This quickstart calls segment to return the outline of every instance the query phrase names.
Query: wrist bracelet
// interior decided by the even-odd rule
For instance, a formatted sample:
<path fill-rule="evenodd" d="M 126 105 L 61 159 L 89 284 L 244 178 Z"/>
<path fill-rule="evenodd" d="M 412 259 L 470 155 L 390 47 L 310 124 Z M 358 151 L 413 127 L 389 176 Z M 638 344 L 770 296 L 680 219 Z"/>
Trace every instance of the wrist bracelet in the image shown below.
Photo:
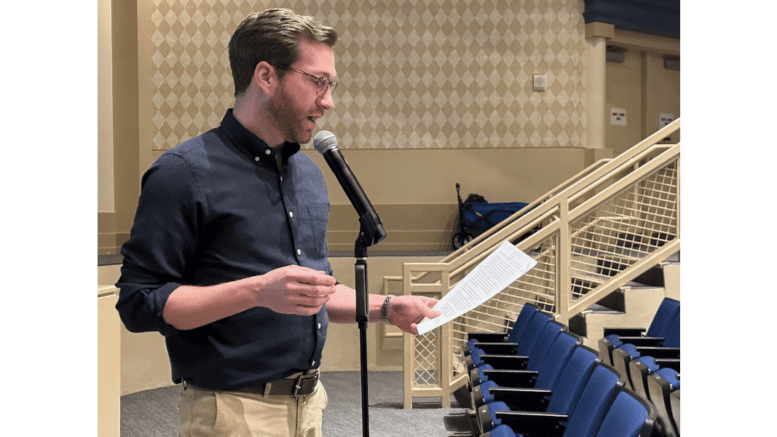
<path fill-rule="evenodd" d="M 387 295 L 382 305 L 381 310 L 381 317 L 383 321 L 387 324 L 391 325 L 391 324 L 388 318 L 388 311 L 390 302 L 393 297 L 396 297 L 393 295 Z"/>

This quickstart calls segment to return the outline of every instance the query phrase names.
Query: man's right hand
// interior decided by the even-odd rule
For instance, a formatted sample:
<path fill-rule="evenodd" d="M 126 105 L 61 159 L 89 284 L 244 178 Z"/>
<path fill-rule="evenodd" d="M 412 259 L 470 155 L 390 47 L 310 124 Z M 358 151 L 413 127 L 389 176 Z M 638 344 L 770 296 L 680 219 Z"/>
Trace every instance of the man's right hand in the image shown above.
<path fill-rule="evenodd" d="M 271 271 L 265 274 L 254 278 L 256 280 L 254 290 L 259 306 L 268 308 L 278 313 L 310 316 L 318 313 L 324 304 L 328 302 L 335 289 L 336 279 L 323 272 L 300 266 L 286 266 Z"/>

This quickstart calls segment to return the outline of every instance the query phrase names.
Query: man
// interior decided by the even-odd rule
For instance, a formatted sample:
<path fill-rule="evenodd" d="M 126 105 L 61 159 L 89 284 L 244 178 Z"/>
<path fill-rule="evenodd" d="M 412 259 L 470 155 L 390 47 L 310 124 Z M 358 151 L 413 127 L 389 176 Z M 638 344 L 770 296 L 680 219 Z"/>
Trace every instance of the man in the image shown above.
<path fill-rule="evenodd" d="M 329 206 L 326 188 L 320 169 L 300 151 L 299 143 L 309 142 L 318 119 L 334 106 L 331 93 L 337 85 L 332 48 L 338 38 L 333 29 L 288 10 L 274 9 L 249 16 L 233 34 L 228 48 L 235 85 L 236 103 L 223 118 L 221 126 L 165 152 L 143 176 L 141 196 L 130 239 L 121 249 L 124 257 L 117 310 L 130 332 L 158 331 L 165 336 L 174 382 L 184 385 L 179 406 L 179 436 L 321 436 L 321 419 L 327 396 L 317 378 L 328 322 L 355 322 L 355 291 L 335 281 L 328 259 L 325 237 Z M 389 297 L 370 295 L 370 321 L 386 321 L 417 335 L 416 324 L 426 317 L 436 317 L 435 300 L 409 296 Z"/>

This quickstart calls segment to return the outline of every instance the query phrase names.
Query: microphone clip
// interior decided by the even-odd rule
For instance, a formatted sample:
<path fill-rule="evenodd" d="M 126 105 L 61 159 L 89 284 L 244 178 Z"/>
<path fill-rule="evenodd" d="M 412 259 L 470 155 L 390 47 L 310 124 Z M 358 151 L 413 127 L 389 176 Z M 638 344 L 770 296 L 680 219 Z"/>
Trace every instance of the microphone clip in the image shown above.
<path fill-rule="evenodd" d="M 387 235 L 383 227 L 383 223 L 378 215 L 367 212 L 359 216 L 360 228 L 359 236 L 355 244 L 355 252 L 356 258 L 366 258 L 366 249 L 386 238 Z"/>

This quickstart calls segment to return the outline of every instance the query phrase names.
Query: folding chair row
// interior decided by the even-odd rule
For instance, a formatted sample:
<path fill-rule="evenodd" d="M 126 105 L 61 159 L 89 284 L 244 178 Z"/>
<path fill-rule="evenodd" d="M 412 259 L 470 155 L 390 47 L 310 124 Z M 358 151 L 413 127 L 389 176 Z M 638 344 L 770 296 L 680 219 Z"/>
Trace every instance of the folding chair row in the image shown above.
<path fill-rule="evenodd" d="M 464 352 L 470 375 L 469 384 L 456 392 L 457 400 L 465 407 L 472 409 L 487 402 L 491 401 L 489 387 L 498 387 L 499 383 L 509 386 L 533 387 L 539 382 L 539 387 L 552 388 L 556 378 L 572 351 L 572 347 L 583 342 L 583 338 L 568 332 L 567 326 L 554 321 L 552 315 L 543 312 L 533 305 L 525 304 L 509 334 L 469 334 L 469 340 Z M 474 429 L 470 418 L 465 414 L 446 417 L 446 426 L 449 430 Z M 484 392 L 479 386 L 486 383 Z M 473 394 L 472 387 L 477 388 Z M 489 398 L 484 400 L 483 394 Z"/>
<path fill-rule="evenodd" d="M 679 347 L 680 337 L 680 302 L 670 298 L 665 298 L 660 305 L 646 333 L 643 328 L 604 328 L 604 337 L 598 341 L 600 353 L 605 362 L 614 365 L 614 351 L 626 344 L 631 344 L 638 348 L 661 347 Z"/>
<path fill-rule="evenodd" d="M 631 391 L 624 387 L 618 394 L 606 414 L 597 432 L 594 437 L 620 437 L 649 436 L 655 433 L 651 428 L 651 420 L 654 416 L 651 410 L 652 405 Z M 480 436 L 485 437 L 512 437 L 523 436 L 520 433 L 516 434 L 510 426 L 503 424 Z"/>
<path fill-rule="evenodd" d="M 666 298 L 662 303 L 654 318 L 649 331 L 657 332 L 658 335 L 639 337 L 627 337 L 611 334 L 599 340 L 599 349 L 601 357 L 627 377 L 628 386 L 640 394 L 644 394 L 647 377 L 661 368 L 668 367 L 680 373 L 680 328 L 681 322 L 679 302 Z"/>
<path fill-rule="evenodd" d="M 593 428 L 605 423 L 604 410 L 611 398 L 603 398 L 603 381 L 614 378 L 611 388 L 624 385 L 625 381 L 614 368 L 602 363 L 597 351 L 582 345 L 582 339 L 566 331 L 557 334 L 547 353 L 543 364 L 538 371 L 494 368 L 486 363 L 476 377 L 473 373 L 472 402 L 476 409 L 469 419 L 461 417 L 457 418 L 460 427 L 468 422 L 473 436 L 507 432 L 506 428 L 495 429 L 503 422 L 518 430 L 517 435 L 529 436 L 534 435 L 596 435 Z M 638 433 L 629 435 L 651 435 L 645 430 L 652 430 L 655 417 L 655 408 L 649 405 L 643 408 L 648 416 L 636 418 L 647 427 Z M 593 373 L 597 366 L 606 368 L 593 377 Z M 623 435 L 606 433 L 609 428 L 604 427 L 599 435 Z M 615 407 L 607 423 L 614 422 Z M 555 322 L 548 325 L 564 326 Z M 578 410 L 576 406 L 586 404 Z M 594 389 L 598 385 L 600 392 Z M 539 349 L 539 342 L 534 349 Z"/>
<path fill-rule="evenodd" d="M 465 356 L 470 354 L 472 348 L 477 342 L 492 343 L 512 343 L 517 345 L 521 338 L 528 323 L 539 309 L 532 304 L 526 303 L 522 308 L 512 328 L 509 332 L 501 333 L 483 333 L 479 332 L 473 333 L 468 333 L 468 342 L 463 348 L 463 352 Z"/>
<path fill-rule="evenodd" d="M 506 402 L 496 402 L 479 408 L 477 413 L 482 437 L 520 436 L 525 437 L 543 436 L 554 437 L 572 436 L 649 437 L 657 435 L 654 425 L 657 415 L 655 407 L 625 386 L 625 381 L 614 368 L 601 362 L 596 362 L 588 378 L 579 378 L 584 381 L 583 388 L 576 402 L 566 407 L 566 412 L 558 411 L 553 398 L 546 411 L 524 411 L 512 409 Z"/>
<path fill-rule="evenodd" d="M 466 397 L 457 397 L 470 410 L 463 414 L 446 417 L 446 428 L 460 435 L 499 437 L 503 434 L 507 436 L 558 435 L 649 436 L 658 430 L 654 423 L 658 414 L 656 408 L 628 386 L 626 373 L 603 361 L 599 352 L 583 345 L 581 338 L 569 332 L 566 326 L 553 320 L 553 316 L 543 312 L 531 304 L 525 304 L 510 331 L 499 334 L 468 333 L 468 342 L 462 351 L 470 373 Z M 626 422 L 639 424 L 633 426 L 634 432 L 622 433 Z M 630 410 L 639 410 L 643 412 L 626 418 L 621 415 Z"/>
<path fill-rule="evenodd" d="M 525 304 L 507 338 L 501 341 L 482 341 L 483 334 L 471 334 L 468 342 L 463 351 L 464 359 L 469 371 L 484 364 L 484 355 L 488 355 L 490 360 L 497 360 L 501 358 L 491 358 L 495 355 L 512 357 L 517 356 L 528 357 L 546 325 L 553 320 L 553 316 L 539 310 L 531 304 Z M 516 362 L 523 361 L 522 367 L 529 363 L 524 360 L 515 358 Z"/>
<path fill-rule="evenodd" d="M 657 426 L 662 435 L 669 437 L 679 437 L 679 417 L 674 417 L 671 408 L 671 394 L 680 388 L 680 344 L 681 314 L 679 301 L 667 298 L 661 303 L 646 336 L 618 335 L 605 328 L 605 337 L 599 340 L 600 355 L 605 360 L 610 359 L 613 367 L 626 377 L 628 387 L 632 389 L 639 395 L 655 405 L 659 416 Z"/>

